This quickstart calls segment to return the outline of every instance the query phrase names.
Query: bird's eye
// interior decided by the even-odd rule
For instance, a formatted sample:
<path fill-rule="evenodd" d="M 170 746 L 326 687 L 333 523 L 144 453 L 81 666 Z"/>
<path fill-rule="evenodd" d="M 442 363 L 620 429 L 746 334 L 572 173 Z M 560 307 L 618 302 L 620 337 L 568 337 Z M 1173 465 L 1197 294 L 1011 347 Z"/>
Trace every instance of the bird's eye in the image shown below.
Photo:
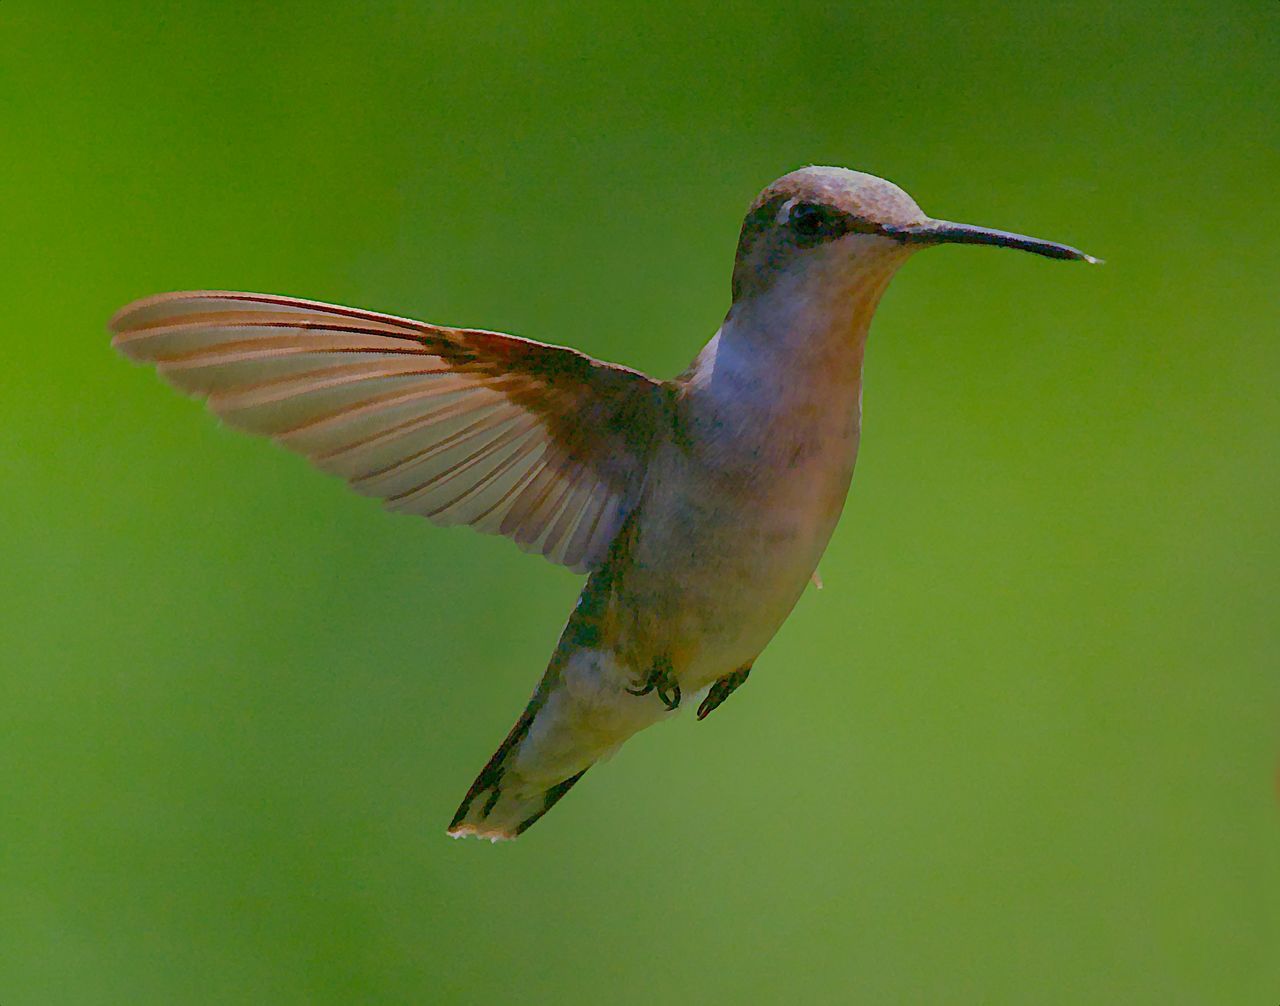
<path fill-rule="evenodd" d="M 831 216 L 823 207 L 812 204 L 802 204 L 797 205 L 792 209 L 789 222 L 796 233 L 805 238 L 812 238 L 820 236 L 832 230 L 833 223 Z"/>

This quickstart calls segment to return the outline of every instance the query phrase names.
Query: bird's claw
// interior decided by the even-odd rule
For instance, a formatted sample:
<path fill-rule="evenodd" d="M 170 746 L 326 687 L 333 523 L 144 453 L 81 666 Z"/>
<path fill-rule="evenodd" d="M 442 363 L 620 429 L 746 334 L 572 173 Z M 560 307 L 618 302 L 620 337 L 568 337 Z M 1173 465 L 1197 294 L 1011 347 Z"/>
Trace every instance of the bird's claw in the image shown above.
<path fill-rule="evenodd" d="M 681 691 L 679 683 L 675 680 L 670 661 L 664 657 L 654 661 L 645 680 L 640 688 L 625 688 L 627 692 L 633 695 L 640 696 L 656 691 L 658 697 L 668 711 L 675 710 L 681 702 Z"/>
<path fill-rule="evenodd" d="M 717 707 L 734 691 L 744 683 L 752 668 L 748 665 L 733 672 L 719 679 L 713 684 L 697 710 L 697 719 L 702 720 Z"/>

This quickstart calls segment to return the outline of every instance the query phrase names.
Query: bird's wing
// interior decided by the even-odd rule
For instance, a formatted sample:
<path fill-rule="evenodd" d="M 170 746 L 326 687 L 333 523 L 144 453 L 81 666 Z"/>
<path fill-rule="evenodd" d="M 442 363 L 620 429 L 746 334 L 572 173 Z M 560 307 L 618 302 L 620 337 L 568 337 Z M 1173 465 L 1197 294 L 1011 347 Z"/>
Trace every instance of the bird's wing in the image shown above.
<path fill-rule="evenodd" d="M 442 327 L 375 313 L 285 297 L 204 291 L 160 295 L 127 305 L 110 321 L 114 346 L 134 361 L 154 363 L 159 373 L 180 390 L 207 399 L 212 410 L 232 426 L 268 436 L 311 459 L 321 469 L 345 477 L 358 492 L 383 498 L 391 510 L 418 514 L 444 525 L 467 524 L 483 532 L 506 534 L 520 546 L 580 572 L 598 566 L 639 493 L 649 452 L 667 409 L 662 386 L 638 372 L 600 362 L 575 351 L 496 333 Z"/>

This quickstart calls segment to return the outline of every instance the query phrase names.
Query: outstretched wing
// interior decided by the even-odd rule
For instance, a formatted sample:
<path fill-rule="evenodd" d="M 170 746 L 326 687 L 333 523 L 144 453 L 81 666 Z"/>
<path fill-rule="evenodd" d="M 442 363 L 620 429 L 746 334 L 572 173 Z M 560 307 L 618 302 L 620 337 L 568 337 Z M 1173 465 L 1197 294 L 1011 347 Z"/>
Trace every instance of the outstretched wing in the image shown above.
<path fill-rule="evenodd" d="M 183 392 L 206 398 L 212 410 L 232 426 L 268 436 L 311 459 L 321 469 L 345 477 L 358 492 L 383 498 L 391 510 L 419 514 L 441 525 L 467 524 L 483 532 L 508 535 L 521 547 L 581 572 L 598 566 L 639 493 L 648 455 L 667 408 L 662 386 L 636 371 L 599 362 L 576 351 L 491 332 L 448 328 L 359 310 L 279 296 L 203 291 L 160 295 L 127 305 L 110 322 L 115 347 L 135 361 L 154 363 L 159 373 Z"/>

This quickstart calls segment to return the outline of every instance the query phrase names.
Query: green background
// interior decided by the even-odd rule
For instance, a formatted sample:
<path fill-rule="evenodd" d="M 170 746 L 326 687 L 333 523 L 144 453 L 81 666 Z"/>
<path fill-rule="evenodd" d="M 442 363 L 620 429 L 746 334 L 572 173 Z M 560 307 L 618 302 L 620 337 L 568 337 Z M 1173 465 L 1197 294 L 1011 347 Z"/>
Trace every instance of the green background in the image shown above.
<path fill-rule="evenodd" d="M 0 3 L 0 299 L 5 311 L 0 432 L 0 1004 L 185 1003 L 1280 1003 L 1280 816 L 1277 812 L 1280 360 L 1276 180 L 1280 175 L 1280 7 L 1275 2 L 775 5 Z M 935 214 L 1068 241 L 1108 260 L 1100 269 L 989 249 L 949 248 L 918 256 L 892 284 L 871 334 L 863 454 L 846 515 L 821 566 L 827 589 L 808 593 L 733 703 L 702 725 L 687 715 L 639 736 L 514 846 L 448 841 L 443 826 L 539 678 L 580 581 L 502 541 L 390 516 L 272 446 L 232 433 L 109 350 L 103 323 L 122 302 L 156 291 L 206 286 L 290 293 L 561 342 L 665 376 L 680 370 L 722 319 L 740 215 L 766 181 L 807 162 L 847 164 L 893 178 Z"/>

